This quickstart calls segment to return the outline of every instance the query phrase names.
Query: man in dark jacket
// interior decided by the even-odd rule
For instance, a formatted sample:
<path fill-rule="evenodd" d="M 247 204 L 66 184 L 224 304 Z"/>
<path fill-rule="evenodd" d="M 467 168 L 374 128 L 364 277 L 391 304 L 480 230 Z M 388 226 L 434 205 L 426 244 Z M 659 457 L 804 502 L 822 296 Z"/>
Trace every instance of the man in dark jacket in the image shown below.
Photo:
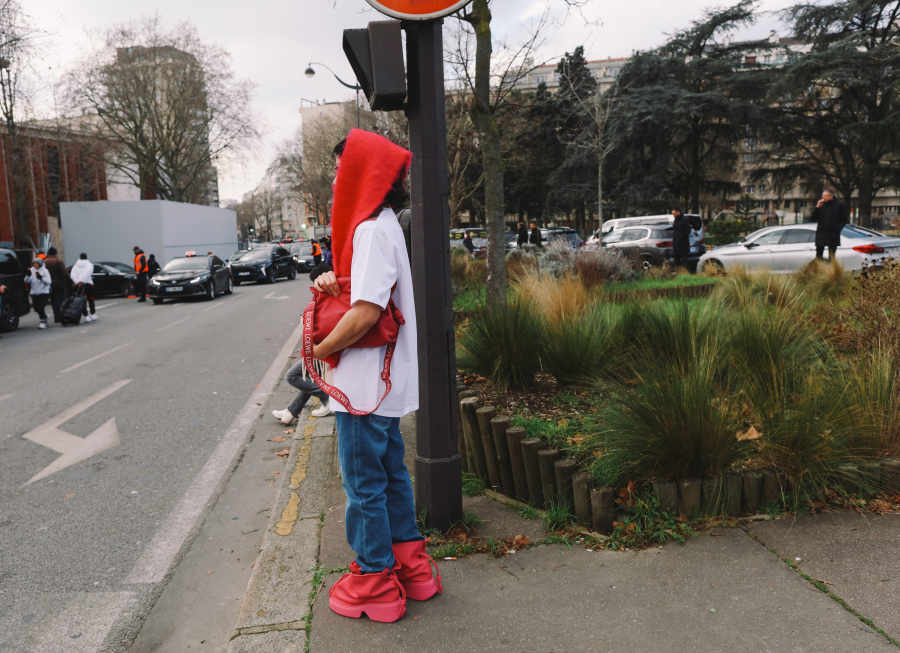
<path fill-rule="evenodd" d="M 473 254 L 475 248 L 472 239 L 471 233 L 466 232 L 463 239 L 463 245 L 465 249 L 470 253 L 468 254 Z"/>
<path fill-rule="evenodd" d="M 63 261 L 58 257 L 58 253 L 55 247 L 50 247 L 47 251 L 47 256 L 44 262 L 46 269 L 49 271 L 51 279 L 51 295 L 50 300 L 55 322 L 60 322 L 62 306 L 66 298 L 68 289 L 72 283 L 69 274 Z"/>
<path fill-rule="evenodd" d="M 675 209 L 671 212 L 674 218 L 673 231 L 673 254 L 675 267 L 682 267 L 687 264 L 690 247 L 689 237 L 692 229 L 690 219 L 683 215 L 679 209 Z"/>
<path fill-rule="evenodd" d="M 529 238 L 528 231 L 525 227 L 524 222 L 518 222 L 518 228 L 517 247 L 521 248 L 528 243 Z"/>
<path fill-rule="evenodd" d="M 824 248 L 828 247 L 830 260 L 835 260 L 836 250 L 841 244 L 840 238 L 843 227 L 849 223 L 849 214 L 844 204 L 835 199 L 833 191 L 826 189 L 811 214 L 810 221 L 817 223 L 815 242 L 817 259 L 823 259 Z"/>
<path fill-rule="evenodd" d="M 147 260 L 148 273 L 148 279 L 152 279 L 154 275 L 155 275 L 160 271 L 161 267 L 156 259 L 154 254 L 150 254 Z"/>
<path fill-rule="evenodd" d="M 540 231 L 536 226 L 535 222 L 531 222 L 529 226 L 531 232 L 528 243 L 542 249 L 542 235 Z"/>
<path fill-rule="evenodd" d="M 143 250 L 136 245 L 133 249 L 135 255 L 134 264 L 136 276 L 135 285 L 135 291 L 139 298 L 137 303 L 145 303 L 146 299 L 149 267 L 147 263 L 147 259 Z"/>

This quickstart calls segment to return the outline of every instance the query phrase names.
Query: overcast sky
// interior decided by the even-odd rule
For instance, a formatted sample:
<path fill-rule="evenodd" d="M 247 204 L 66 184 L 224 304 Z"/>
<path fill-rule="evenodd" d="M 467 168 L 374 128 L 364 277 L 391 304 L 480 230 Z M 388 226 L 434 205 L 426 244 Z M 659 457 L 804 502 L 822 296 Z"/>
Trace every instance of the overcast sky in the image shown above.
<path fill-rule="evenodd" d="M 309 61 L 326 63 L 345 80 L 352 83 L 352 72 L 341 49 L 341 29 L 365 26 L 366 22 L 383 18 L 363 0 L 119 0 L 27 0 L 23 3 L 29 13 L 53 33 L 45 42 L 43 68 L 49 76 L 64 70 L 86 44 L 85 32 L 154 13 L 173 23 L 187 20 L 195 25 L 203 38 L 220 45 L 231 53 L 236 76 L 256 83 L 255 105 L 266 121 L 268 132 L 255 153 L 255 161 L 231 170 L 220 171 L 220 198 L 237 199 L 257 184 L 275 152 L 276 144 L 294 132 L 300 122 L 298 111 L 302 99 L 335 101 L 349 99 L 353 95 L 322 68 L 312 80 L 302 75 Z M 709 0 L 592 0 L 582 14 L 566 11 L 564 0 L 548 0 L 555 23 L 538 58 L 549 60 L 584 44 L 589 60 L 628 56 L 634 50 L 649 49 L 664 41 L 667 34 L 701 17 L 703 9 L 717 3 Z M 493 0 L 494 36 L 513 43 L 524 37 L 525 27 L 547 6 L 545 1 Z M 760 37 L 780 26 L 770 16 L 741 36 Z M 762 8 L 771 11 L 789 6 L 793 0 L 762 0 Z M 35 108 L 46 116 L 47 107 L 38 103 Z"/>

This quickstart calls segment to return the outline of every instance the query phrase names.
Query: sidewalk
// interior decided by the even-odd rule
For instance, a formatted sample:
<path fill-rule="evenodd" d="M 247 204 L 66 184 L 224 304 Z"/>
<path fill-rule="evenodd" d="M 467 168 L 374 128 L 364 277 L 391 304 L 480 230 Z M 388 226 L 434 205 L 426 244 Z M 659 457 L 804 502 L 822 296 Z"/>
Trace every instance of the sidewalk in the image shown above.
<path fill-rule="evenodd" d="M 859 619 L 869 618 L 890 637 L 900 638 L 900 595 L 894 587 L 900 580 L 900 519 L 895 515 L 868 517 L 841 513 L 755 524 L 747 529 L 715 529 L 686 542 L 638 552 L 587 551 L 584 547 L 542 544 L 496 560 L 485 555 L 439 562 L 445 593 L 426 602 L 408 601 L 406 616 L 394 624 L 348 619 L 329 611 L 326 592 L 341 575 L 336 571 L 327 574 L 319 592 L 310 594 L 312 553 L 318 546 L 317 563 L 323 572 L 340 569 L 354 559 L 344 536 L 344 497 L 337 472 L 333 438 L 320 430 L 328 424 L 322 419 L 315 427 L 310 465 L 316 477 L 300 501 L 302 516 L 294 531 L 309 541 L 287 545 L 274 554 L 265 547 L 259 559 L 273 571 L 281 605 L 257 592 L 248 594 L 242 613 L 244 634 L 233 641 L 231 651 L 303 652 L 306 632 L 292 629 L 309 625 L 311 653 L 345 652 L 504 651 L 540 652 L 773 651 L 860 652 L 897 650 L 891 642 Z M 475 496 L 464 500 L 464 510 L 476 512 L 485 523 L 478 527 L 479 535 L 500 538 L 527 535 L 534 546 L 546 538 L 539 521 L 526 520 L 502 503 Z M 286 630 L 267 632 L 265 642 L 245 629 L 260 619 L 274 625 L 273 610 Z M 409 463 L 414 455 L 415 421 L 406 417 L 401 424 Z M 813 578 L 827 580 L 831 597 L 793 570 L 780 558 L 788 558 Z M 316 510 L 320 507 L 325 516 L 320 533 Z M 310 597 L 315 596 L 311 619 L 307 614 Z M 859 616 L 839 605 L 842 597 Z"/>

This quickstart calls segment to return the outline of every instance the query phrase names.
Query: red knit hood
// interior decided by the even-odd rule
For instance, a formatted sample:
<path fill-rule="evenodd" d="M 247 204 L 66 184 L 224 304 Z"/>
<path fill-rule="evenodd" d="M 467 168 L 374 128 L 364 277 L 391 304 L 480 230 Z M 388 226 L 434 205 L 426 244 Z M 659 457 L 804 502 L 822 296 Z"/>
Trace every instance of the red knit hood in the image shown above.
<path fill-rule="evenodd" d="M 332 241 L 333 263 L 336 275 L 341 278 L 350 276 L 353 251 L 353 236 L 358 225 L 372 216 L 381 206 L 385 197 L 397 179 L 406 175 L 411 163 L 412 153 L 376 134 L 354 128 L 350 133 L 342 156 L 335 189 L 332 216 Z"/>

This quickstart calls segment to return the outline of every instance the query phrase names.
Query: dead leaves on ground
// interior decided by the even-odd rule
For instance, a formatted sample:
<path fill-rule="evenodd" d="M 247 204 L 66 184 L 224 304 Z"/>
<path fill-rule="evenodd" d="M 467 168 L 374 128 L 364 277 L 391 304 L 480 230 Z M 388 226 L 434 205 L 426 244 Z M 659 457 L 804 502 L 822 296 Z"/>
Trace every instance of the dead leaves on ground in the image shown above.
<path fill-rule="evenodd" d="M 281 456 L 287 458 L 290 454 L 290 450 L 288 449 L 284 449 L 283 451 L 277 452 L 277 454 L 275 455 Z"/>
<path fill-rule="evenodd" d="M 283 436 L 276 436 L 268 440 L 274 442 L 283 442 L 287 439 Z"/>

